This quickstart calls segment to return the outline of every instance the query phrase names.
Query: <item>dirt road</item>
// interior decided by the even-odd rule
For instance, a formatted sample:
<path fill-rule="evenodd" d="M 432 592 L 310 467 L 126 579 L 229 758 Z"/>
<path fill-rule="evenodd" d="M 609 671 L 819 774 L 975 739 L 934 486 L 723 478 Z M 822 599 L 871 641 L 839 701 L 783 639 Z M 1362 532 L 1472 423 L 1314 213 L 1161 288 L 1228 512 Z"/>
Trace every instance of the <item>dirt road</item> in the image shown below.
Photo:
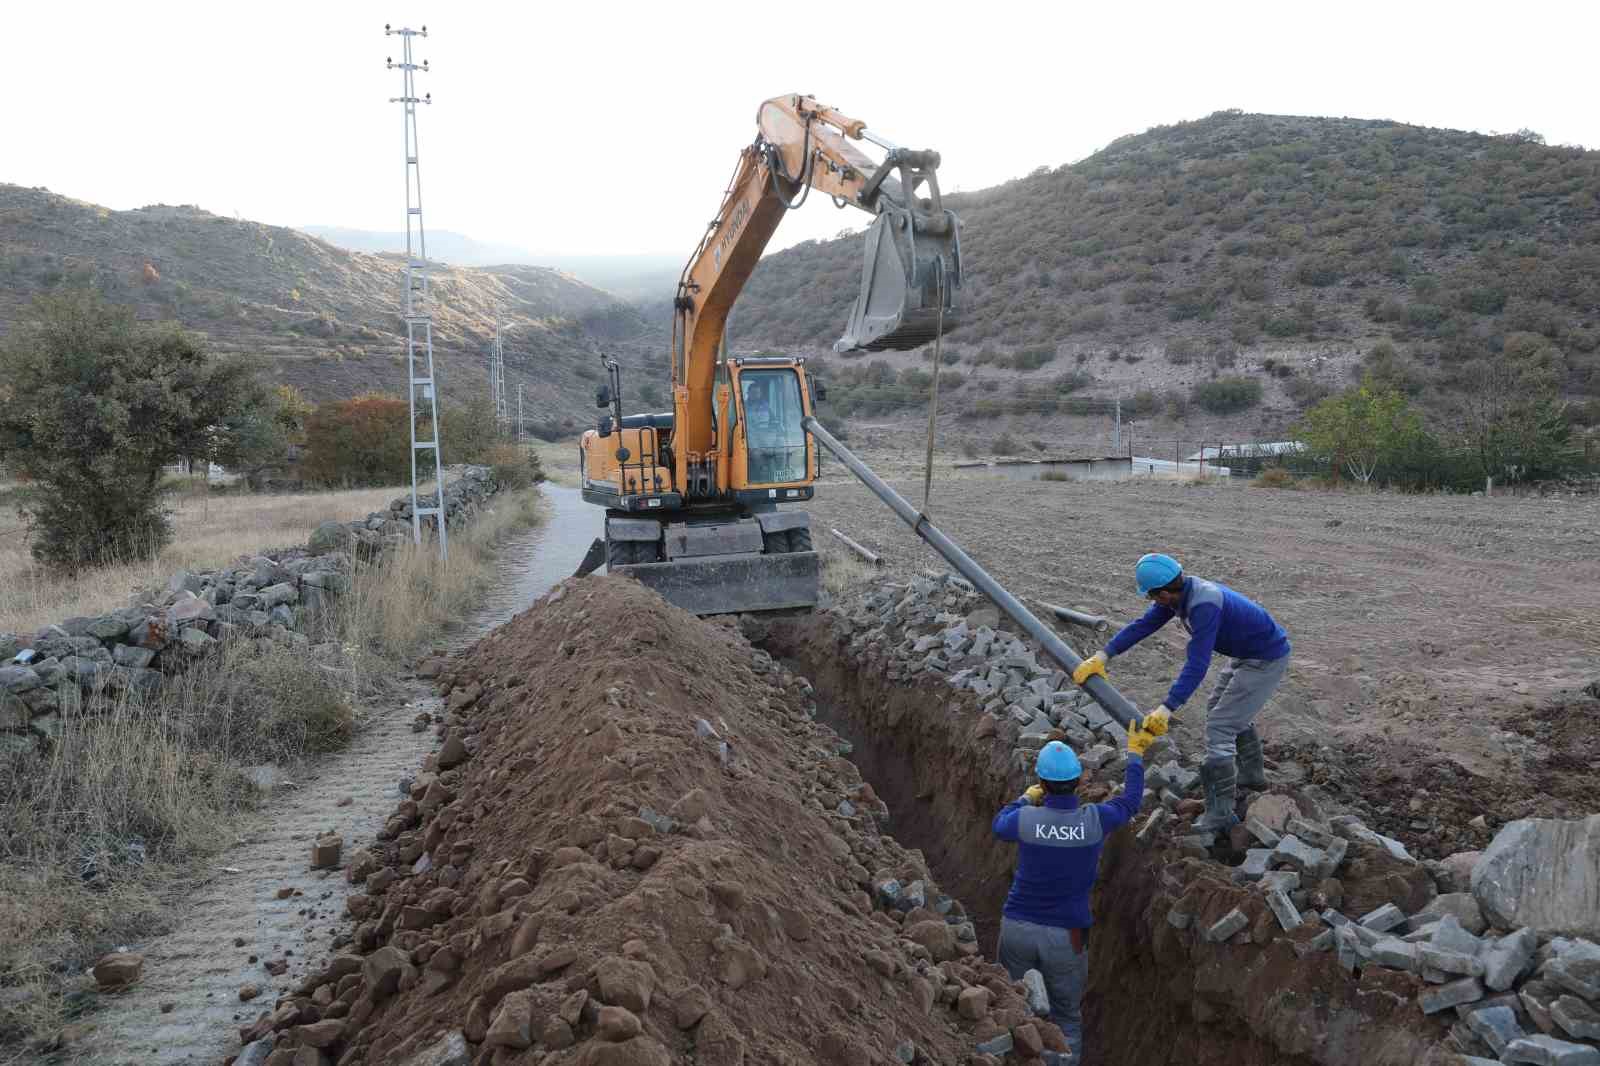
<path fill-rule="evenodd" d="M 1600 676 L 1600 624 L 1587 591 L 1600 582 L 1600 500 L 1483 498 L 1293 491 L 1170 482 L 1016 482 L 969 478 L 936 482 L 931 510 L 935 522 L 1023 599 L 1079 606 L 1124 622 L 1144 609 L 1130 579 L 1133 564 L 1145 551 L 1169 551 L 1194 573 L 1222 581 L 1264 604 L 1290 631 L 1295 653 L 1289 679 L 1263 721 L 1268 740 L 1312 752 L 1324 744 L 1389 762 L 1388 745 L 1415 750 L 1445 777 L 1526 774 L 1530 759 L 1555 771 L 1574 744 L 1593 745 L 1587 731 L 1553 745 L 1539 713 L 1568 700 Z M 856 483 L 821 485 L 811 509 L 820 541 L 834 525 L 908 570 L 943 565 L 882 503 Z M 1113 665 L 1113 681 L 1138 703 L 1155 706 L 1181 663 L 1184 633 L 1174 626 Z M 1078 630 L 1067 633 L 1068 643 L 1086 652 L 1105 639 Z M 1185 708 L 1197 738 L 1203 692 Z M 895 485 L 910 499 L 921 501 L 921 481 Z M 1514 805 L 1495 811 L 1495 796 L 1483 797 L 1490 814 L 1514 815 Z"/>
<path fill-rule="evenodd" d="M 350 889 L 341 870 L 314 871 L 309 868 L 310 846 L 317 835 L 331 830 L 344 836 L 344 858 L 371 841 L 398 800 L 397 781 L 412 776 L 437 740 L 432 730 L 413 734 L 409 723 L 423 710 L 437 716 L 443 710 L 429 683 L 410 681 L 411 701 L 375 709 L 351 747 L 313 766 L 298 781 L 282 785 L 257 822 L 245 830 L 237 847 L 217 857 L 214 876 L 192 889 L 174 932 L 133 948 L 146 956 L 143 980 L 125 995 L 104 998 L 87 1039 L 73 1048 L 75 1062 L 103 1064 L 218 1062 L 238 1049 L 237 1031 L 323 960 L 336 932 L 348 930 L 343 906 Z M 599 528 L 599 510 L 583 503 L 574 489 L 546 486 L 549 511 L 545 523 L 505 545 L 497 563 L 500 579 L 476 614 L 448 638 L 447 647 L 458 650 L 512 617 L 574 568 Z M 241 1003 L 240 988 L 255 985 L 260 995 Z M 288 964 L 275 976 L 267 964 Z"/>

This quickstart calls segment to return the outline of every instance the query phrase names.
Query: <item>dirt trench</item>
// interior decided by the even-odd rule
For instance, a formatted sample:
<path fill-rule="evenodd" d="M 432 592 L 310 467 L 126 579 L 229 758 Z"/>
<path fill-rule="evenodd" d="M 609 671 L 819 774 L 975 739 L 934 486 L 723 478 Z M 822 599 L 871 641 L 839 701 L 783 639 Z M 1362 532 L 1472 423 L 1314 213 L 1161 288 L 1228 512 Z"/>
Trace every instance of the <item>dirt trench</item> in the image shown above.
<path fill-rule="evenodd" d="M 1413 988 L 1384 986 L 1378 969 L 1358 984 L 1339 969 L 1331 952 L 1308 952 L 1302 945 L 1319 930 L 1308 924 L 1293 936 L 1282 935 L 1258 893 L 1232 883 L 1224 866 L 1177 856 L 1169 834 L 1152 847 L 1137 844 L 1130 828 L 1115 835 L 1105 849 L 1095 895 L 1090 980 L 1084 1007 L 1087 1060 L 1100 1066 L 1159 1066 L 1168 1062 L 1205 1066 L 1274 1066 L 1343 1062 L 1414 1064 L 1431 1062 L 1441 1027 L 1416 1015 Z M 756 626 L 756 643 L 814 684 L 818 718 L 854 745 L 850 757 L 890 810 L 889 830 L 904 845 L 921 850 L 934 877 L 968 905 L 985 958 L 994 958 L 1000 914 L 1011 879 L 1016 852 L 990 834 L 991 818 L 1027 784 L 1021 770 L 1008 764 L 1008 751 L 981 730 L 982 717 L 942 685 L 897 683 L 843 655 L 824 616 Z M 1194 935 L 1237 906 L 1251 917 L 1249 944 L 1211 944 Z M 1096 780 L 1091 770 L 1083 790 L 1087 799 L 1104 798 L 1114 781 Z M 1190 932 L 1179 932 L 1166 918 L 1174 909 L 1188 917 Z"/>

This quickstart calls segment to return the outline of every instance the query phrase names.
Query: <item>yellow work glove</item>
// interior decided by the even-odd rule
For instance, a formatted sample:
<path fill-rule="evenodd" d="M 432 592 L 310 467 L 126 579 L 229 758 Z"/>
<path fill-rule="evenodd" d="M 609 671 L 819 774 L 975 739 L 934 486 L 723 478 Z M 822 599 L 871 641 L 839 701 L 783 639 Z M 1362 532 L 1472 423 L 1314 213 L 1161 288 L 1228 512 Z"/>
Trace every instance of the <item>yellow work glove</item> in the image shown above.
<path fill-rule="evenodd" d="M 1140 728 L 1147 731 L 1157 737 L 1164 736 L 1170 728 L 1171 711 L 1164 705 L 1160 705 L 1157 709 L 1146 715 L 1140 724 Z"/>
<path fill-rule="evenodd" d="M 1143 728 L 1130 728 L 1128 732 L 1128 750 L 1130 754 L 1138 756 L 1142 759 L 1146 751 L 1157 739 L 1155 734 Z"/>
<path fill-rule="evenodd" d="M 1030 804 L 1035 805 L 1041 804 L 1045 795 L 1045 791 L 1042 785 L 1035 784 L 1024 791 L 1024 797 Z"/>
<path fill-rule="evenodd" d="M 1079 686 L 1083 686 L 1090 677 L 1097 675 L 1108 680 L 1105 668 L 1108 660 L 1104 651 L 1099 651 L 1082 661 L 1072 674 L 1072 681 Z"/>

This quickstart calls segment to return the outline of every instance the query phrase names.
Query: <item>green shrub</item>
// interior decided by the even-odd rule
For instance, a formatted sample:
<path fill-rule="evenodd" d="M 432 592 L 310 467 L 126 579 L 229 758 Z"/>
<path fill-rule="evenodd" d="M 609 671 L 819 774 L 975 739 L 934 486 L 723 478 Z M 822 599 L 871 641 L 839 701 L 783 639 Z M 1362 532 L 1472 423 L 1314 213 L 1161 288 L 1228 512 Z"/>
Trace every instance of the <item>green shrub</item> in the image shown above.
<path fill-rule="evenodd" d="M 38 298 L 0 347 L 0 461 L 34 483 L 28 503 L 38 534 L 30 549 L 41 562 L 70 571 L 108 561 L 144 558 L 164 547 L 171 534 L 159 491 L 164 466 L 186 457 L 209 460 L 227 449 L 234 455 L 245 450 L 237 438 L 251 411 L 264 409 L 274 398 L 242 360 L 213 358 L 198 337 L 172 325 L 154 326 L 138 323 L 130 309 L 113 305 L 93 291 L 72 291 Z"/>
<path fill-rule="evenodd" d="M 1009 365 L 1018 371 L 1029 372 L 1036 370 L 1050 362 L 1056 358 L 1056 349 L 1052 346 L 1019 349 L 1010 356 Z"/>
<path fill-rule="evenodd" d="M 1227 414 L 1250 409 L 1260 403 L 1263 389 L 1258 378 L 1244 376 L 1226 376 L 1195 384 L 1191 393 L 1193 401 L 1205 410 L 1214 414 Z"/>
<path fill-rule="evenodd" d="M 997 455 L 1015 455 L 1020 453 L 1021 447 L 1018 441 L 1007 432 L 1001 434 L 995 438 L 992 444 L 992 452 Z"/>
<path fill-rule="evenodd" d="M 484 459 L 496 480 L 513 489 L 523 489 L 546 480 L 541 461 L 537 452 L 531 449 L 524 449 L 512 443 L 500 443 L 489 449 Z"/>

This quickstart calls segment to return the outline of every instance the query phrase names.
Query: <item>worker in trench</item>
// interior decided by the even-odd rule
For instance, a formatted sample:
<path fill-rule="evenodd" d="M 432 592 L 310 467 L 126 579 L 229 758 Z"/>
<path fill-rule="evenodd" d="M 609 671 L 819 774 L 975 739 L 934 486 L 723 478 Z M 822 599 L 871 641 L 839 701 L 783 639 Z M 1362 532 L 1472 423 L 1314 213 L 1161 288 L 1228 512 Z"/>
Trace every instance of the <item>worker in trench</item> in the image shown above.
<path fill-rule="evenodd" d="M 1190 635 L 1184 667 L 1170 687 L 1165 702 L 1143 719 L 1141 726 L 1159 737 L 1168 731 L 1172 713 L 1189 698 L 1207 675 L 1214 652 L 1230 657 L 1207 704 L 1205 724 L 1206 755 L 1201 767 L 1206 807 L 1193 826 L 1199 832 L 1224 832 L 1238 822 L 1235 806 L 1237 788 L 1264 789 L 1266 784 L 1262 741 L 1254 721 L 1288 671 L 1291 646 L 1287 633 L 1264 608 L 1225 585 L 1185 574 L 1177 560 L 1163 554 L 1146 554 L 1136 562 L 1135 577 L 1139 592 L 1153 602 L 1144 614 L 1121 629 L 1102 650 L 1085 660 L 1073 673 L 1073 681 L 1081 686 L 1093 675 L 1105 677 L 1107 660 L 1127 651 L 1177 617 Z"/>
<path fill-rule="evenodd" d="M 1123 791 L 1109 802 L 1080 805 L 1076 792 L 1083 770 L 1073 749 L 1058 740 L 1047 743 L 1038 755 L 1035 768 L 1039 781 L 997 813 L 992 826 L 995 837 L 1020 845 L 1014 880 L 1004 906 L 998 949 L 1000 962 L 1015 981 L 1031 970 L 1040 971 L 1049 998 L 1049 1018 L 1062 1029 L 1071 1050 L 1073 1066 L 1083 1065 L 1081 1005 L 1087 978 L 1089 933 L 1092 923 L 1090 900 L 1104 839 L 1139 813 L 1144 793 L 1143 755 L 1157 737 L 1138 727 L 1128 732 L 1128 755 Z"/>

